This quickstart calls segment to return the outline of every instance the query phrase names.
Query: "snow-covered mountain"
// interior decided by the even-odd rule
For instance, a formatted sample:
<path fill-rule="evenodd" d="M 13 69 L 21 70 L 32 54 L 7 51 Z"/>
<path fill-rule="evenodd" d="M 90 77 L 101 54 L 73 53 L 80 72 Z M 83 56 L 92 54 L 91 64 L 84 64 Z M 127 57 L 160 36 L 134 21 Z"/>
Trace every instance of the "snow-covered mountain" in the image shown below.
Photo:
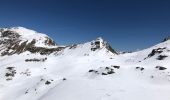
<path fill-rule="evenodd" d="M 21 27 L 16 27 L 12 28 L 1 28 L 0 31 L 0 44 L 1 48 L 0 51 L 1 55 L 7 55 L 18 54 L 22 53 L 26 51 L 33 53 L 49 54 L 52 53 L 54 51 L 58 51 L 62 49 L 62 47 L 58 47 L 56 43 L 50 38 L 46 35 L 41 33 L 39 33 L 35 31 Z"/>
<path fill-rule="evenodd" d="M 50 38 L 47 35 L 40 33 L 21 27 L 17 27 L 13 28 L 4 28 L 0 29 L 0 96 L 0 100 L 169 100 L 170 96 L 170 39 L 168 38 L 164 39 L 164 41 L 156 45 L 146 49 L 140 51 L 129 53 L 120 54 L 110 47 L 110 45 L 101 38 L 97 38 L 97 39 L 86 43 L 69 45 L 67 46 L 61 46 L 57 44 Z"/>

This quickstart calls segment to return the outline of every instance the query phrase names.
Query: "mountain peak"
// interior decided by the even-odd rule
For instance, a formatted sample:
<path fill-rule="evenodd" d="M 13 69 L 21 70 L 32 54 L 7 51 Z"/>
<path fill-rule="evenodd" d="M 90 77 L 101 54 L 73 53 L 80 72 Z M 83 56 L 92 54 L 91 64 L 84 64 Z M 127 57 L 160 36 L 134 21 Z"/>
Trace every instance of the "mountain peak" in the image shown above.
<path fill-rule="evenodd" d="M 101 37 L 99 37 L 95 40 L 103 40 L 103 38 Z"/>
<path fill-rule="evenodd" d="M 20 27 L 15 27 L 5 28 L 1 28 L 1 30 L 5 31 L 9 31 L 14 32 L 20 34 L 18 35 L 27 36 L 37 34 L 38 32 L 35 31 L 24 27 L 22 27 L 18 26 Z M 41 33 L 39 33 L 39 34 L 43 34 Z"/>
<path fill-rule="evenodd" d="M 29 51 L 33 53 L 35 53 L 39 52 L 45 54 L 50 52 L 51 53 L 52 51 L 56 51 L 56 49 L 51 49 L 54 48 L 58 48 L 57 44 L 51 38 L 46 35 L 42 33 L 39 33 L 33 30 L 28 29 L 23 27 L 13 27 L 11 28 L 0 28 L 0 45 L 6 48 L 2 49 L 4 50 L 0 50 L 1 51 L 1 55 L 11 55 L 17 53 L 19 54 L 25 52 L 25 51 Z"/>
<path fill-rule="evenodd" d="M 10 28 L 0 28 L 0 36 L 1 36 L 0 38 L 5 39 L 5 38 L 8 39 L 17 39 L 23 41 L 23 42 L 26 41 L 30 42 L 34 40 L 37 41 L 37 45 L 40 46 L 45 46 L 44 43 L 44 42 L 49 40 L 50 39 L 50 41 L 54 41 L 48 37 L 46 34 L 40 33 L 30 29 L 23 27 L 12 27 Z"/>
<path fill-rule="evenodd" d="M 99 37 L 94 40 L 102 43 L 104 42 L 104 39 L 101 37 Z"/>

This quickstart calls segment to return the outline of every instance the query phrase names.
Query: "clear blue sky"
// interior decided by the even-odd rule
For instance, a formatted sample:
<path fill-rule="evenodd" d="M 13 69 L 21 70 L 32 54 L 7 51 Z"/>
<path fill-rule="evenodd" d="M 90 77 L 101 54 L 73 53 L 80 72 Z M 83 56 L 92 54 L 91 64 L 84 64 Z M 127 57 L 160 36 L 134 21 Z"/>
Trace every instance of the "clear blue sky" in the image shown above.
<path fill-rule="evenodd" d="M 114 49 L 122 51 L 127 51 L 146 48 L 159 42 L 165 37 L 170 35 L 170 0 L 164 1 L 166 0 L 0 0 L 0 27 L 7 27 L 20 26 L 29 28 L 35 30 L 39 32 L 45 33 L 52 37 L 58 44 L 64 44 L 81 43 L 92 40 L 100 36 L 109 42 Z"/>

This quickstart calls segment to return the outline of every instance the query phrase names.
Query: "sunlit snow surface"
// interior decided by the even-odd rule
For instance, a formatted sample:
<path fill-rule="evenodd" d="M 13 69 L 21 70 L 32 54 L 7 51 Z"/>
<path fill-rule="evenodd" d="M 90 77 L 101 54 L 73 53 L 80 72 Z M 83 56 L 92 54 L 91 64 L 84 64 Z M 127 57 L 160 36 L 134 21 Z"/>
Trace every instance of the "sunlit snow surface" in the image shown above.
<path fill-rule="evenodd" d="M 48 55 L 32 54 L 29 52 L 25 52 L 19 55 L 15 54 L 11 56 L 6 56 L 0 57 L 0 100 L 170 100 L 170 48 L 170 41 L 168 40 L 152 47 L 147 49 L 132 53 L 128 53 L 117 55 L 110 53 L 106 48 L 102 48 L 95 51 L 91 51 L 91 46 L 90 41 L 84 44 L 80 44 L 75 48 L 71 49 L 67 48 L 62 51 Z M 161 48 L 165 47 L 167 48 L 161 53 L 148 58 L 148 56 L 152 51 L 154 49 Z M 15 67 L 11 70 L 16 71 L 14 76 L 11 80 L 7 80 L 6 73 L 10 73 L 9 67 Z M 100 73 L 104 72 L 106 67 L 114 69 L 114 74 L 103 75 Z M 27 59 L 32 59 L 34 58 L 42 59 L 47 58 L 45 61 L 35 62 L 36 61 L 28 62 L 24 61 Z M 169 56 L 162 60 L 155 59 L 160 55 L 164 55 Z M 156 66 L 162 66 L 168 68 L 164 70 L 159 70 Z M 111 66 L 120 66 L 120 68 L 114 68 Z M 94 70 L 98 73 L 93 72 L 89 72 L 89 70 Z M 144 68 L 144 70 L 138 69 L 136 67 Z"/>

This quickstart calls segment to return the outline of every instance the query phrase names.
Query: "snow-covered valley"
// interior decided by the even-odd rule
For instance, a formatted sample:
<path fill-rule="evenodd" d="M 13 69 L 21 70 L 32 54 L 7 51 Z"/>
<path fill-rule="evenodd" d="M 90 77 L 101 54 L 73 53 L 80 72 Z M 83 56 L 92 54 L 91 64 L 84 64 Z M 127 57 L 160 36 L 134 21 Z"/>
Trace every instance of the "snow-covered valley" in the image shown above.
<path fill-rule="evenodd" d="M 15 28 L 6 28 L 0 30 L 0 100 L 169 100 L 170 98 L 170 40 L 168 39 L 156 45 L 146 49 L 140 51 L 129 53 L 119 53 L 110 47 L 110 45 L 101 38 L 85 43 L 65 46 L 61 46 L 57 44 L 45 34 L 40 33 L 21 27 Z"/>

